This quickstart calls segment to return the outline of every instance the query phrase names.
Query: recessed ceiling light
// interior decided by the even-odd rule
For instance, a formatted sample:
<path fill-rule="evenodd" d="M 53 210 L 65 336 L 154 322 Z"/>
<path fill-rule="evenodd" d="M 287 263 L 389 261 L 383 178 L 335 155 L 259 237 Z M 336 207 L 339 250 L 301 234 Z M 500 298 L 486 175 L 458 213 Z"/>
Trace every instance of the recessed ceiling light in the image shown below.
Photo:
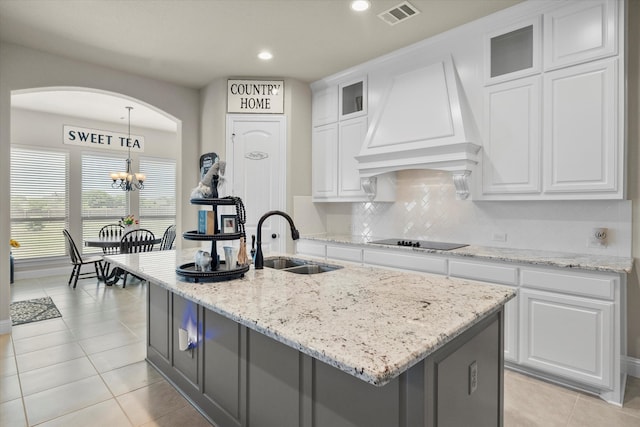
<path fill-rule="evenodd" d="M 263 51 L 258 54 L 258 58 L 264 60 L 268 60 L 272 59 L 273 55 L 269 52 L 267 51 Z"/>
<path fill-rule="evenodd" d="M 351 2 L 351 6 L 352 10 L 359 12 L 366 11 L 370 6 L 370 2 L 367 0 L 355 0 Z"/>

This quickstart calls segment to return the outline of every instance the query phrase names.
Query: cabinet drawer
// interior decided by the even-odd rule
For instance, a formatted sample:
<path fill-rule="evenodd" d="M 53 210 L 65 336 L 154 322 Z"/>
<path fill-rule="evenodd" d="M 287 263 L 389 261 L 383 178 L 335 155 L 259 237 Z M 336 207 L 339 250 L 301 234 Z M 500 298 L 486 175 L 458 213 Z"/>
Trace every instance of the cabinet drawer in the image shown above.
<path fill-rule="evenodd" d="M 503 284 L 516 285 L 518 276 L 517 267 L 502 266 L 461 261 L 454 260 L 449 262 L 450 267 L 449 272 L 450 276 L 470 279 Z"/>
<path fill-rule="evenodd" d="M 364 252 L 364 262 L 367 264 L 425 272 L 446 275 L 447 267 L 447 260 L 444 258 L 413 254 L 395 252 L 378 250 L 366 249 Z"/>
<path fill-rule="evenodd" d="M 326 255 L 326 248 L 325 244 L 306 240 L 300 240 L 296 242 L 296 253 L 301 254 L 320 257 L 324 258 Z"/>
<path fill-rule="evenodd" d="M 585 296 L 613 300 L 614 294 L 616 279 L 612 277 L 599 277 L 587 274 L 573 273 L 550 272 L 537 270 L 531 270 L 523 269 L 521 273 L 522 275 L 522 285 L 526 287 Z"/>
<path fill-rule="evenodd" d="M 362 261 L 362 249 L 353 247 L 337 246 L 327 245 L 326 252 L 327 258 L 343 260 L 361 263 Z"/>

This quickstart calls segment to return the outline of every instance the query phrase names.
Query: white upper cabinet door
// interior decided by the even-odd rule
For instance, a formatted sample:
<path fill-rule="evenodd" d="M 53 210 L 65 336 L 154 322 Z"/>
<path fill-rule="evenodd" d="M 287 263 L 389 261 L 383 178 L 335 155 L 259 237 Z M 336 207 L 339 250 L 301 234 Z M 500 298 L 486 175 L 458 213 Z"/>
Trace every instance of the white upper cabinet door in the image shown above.
<path fill-rule="evenodd" d="M 493 84 L 532 75 L 541 72 L 541 40 L 540 29 L 541 17 L 538 16 L 492 32 L 486 35 L 484 44 L 485 68 L 485 84 Z"/>
<path fill-rule="evenodd" d="M 338 119 L 338 90 L 337 86 L 332 86 L 313 93 L 312 108 L 312 123 L 314 127 L 336 122 Z"/>
<path fill-rule="evenodd" d="M 337 197 L 337 188 L 338 132 L 338 123 L 334 123 L 315 128 L 313 131 L 312 140 L 312 194 L 314 199 L 319 198 Z"/>
<path fill-rule="evenodd" d="M 601 58 L 617 54 L 618 49 L 617 34 L 618 1 L 609 0 L 574 2 L 544 15 L 544 69 L 548 70 Z"/>
<path fill-rule="evenodd" d="M 368 101 L 367 96 L 367 80 L 365 75 L 342 83 L 339 86 L 339 103 L 339 116 L 340 120 L 348 119 L 367 115 L 367 105 Z"/>
<path fill-rule="evenodd" d="M 339 186 L 338 195 L 342 197 L 347 196 L 367 196 L 363 190 L 361 184 L 359 171 L 357 167 L 358 163 L 355 157 L 359 152 L 365 138 L 367 130 L 367 117 L 361 117 L 339 122 L 339 148 L 338 167 L 339 175 L 338 180 Z"/>
<path fill-rule="evenodd" d="M 624 152 L 624 142 L 620 129 L 617 79 L 618 73 L 618 63 L 617 58 L 579 65 L 544 74 L 544 192 L 549 193 L 557 192 L 572 193 L 581 193 L 588 198 L 623 198 L 623 184 L 622 167 Z"/>
<path fill-rule="evenodd" d="M 485 87 L 485 135 L 483 143 L 483 194 L 541 193 L 540 162 L 540 135 L 541 131 L 540 112 L 540 77 L 536 76 Z"/>

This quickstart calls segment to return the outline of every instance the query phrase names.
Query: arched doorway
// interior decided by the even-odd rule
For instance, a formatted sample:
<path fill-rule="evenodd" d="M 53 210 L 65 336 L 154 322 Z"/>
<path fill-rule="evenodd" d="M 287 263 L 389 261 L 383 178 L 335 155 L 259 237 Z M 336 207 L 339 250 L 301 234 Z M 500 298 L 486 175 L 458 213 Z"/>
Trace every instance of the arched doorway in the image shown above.
<path fill-rule="evenodd" d="M 16 278 L 37 277 L 67 272 L 64 243 L 60 228 L 68 228 L 80 247 L 84 236 L 94 235 L 103 223 L 116 221 L 122 216 L 132 213 L 138 217 L 145 212 L 149 220 L 148 227 L 160 234 L 169 222 L 175 223 L 177 210 L 175 191 L 178 187 L 177 161 L 180 157 L 181 121 L 158 108 L 123 94 L 81 87 L 44 87 L 11 92 L 11 135 L 12 155 L 17 150 L 28 160 L 25 164 L 31 165 L 25 175 L 37 178 L 50 164 L 38 165 L 36 155 L 49 160 L 51 155 L 60 160 L 64 173 L 47 173 L 46 185 L 41 184 L 37 191 L 14 191 L 11 197 L 11 220 L 12 236 L 21 240 L 23 251 L 16 251 Z M 172 193 L 165 184 L 160 189 L 158 183 L 167 176 L 148 177 L 144 192 L 126 192 L 111 188 L 108 170 L 101 170 L 109 165 L 117 171 L 124 169 L 127 152 L 110 150 L 102 144 L 87 140 L 85 145 L 78 146 L 64 145 L 64 130 L 68 125 L 98 134 L 111 131 L 125 134 L 129 131 L 126 106 L 132 106 L 131 134 L 144 135 L 147 141 L 144 152 L 131 156 L 135 170 L 145 167 L 173 171 Z M 165 208 L 163 222 L 153 215 L 149 206 L 163 197 L 170 202 L 173 197 L 173 205 Z M 173 208 L 172 218 L 166 211 Z M 12 189 L 16 184 L 17 179 L 12 179 Z M 16 198 L 14 193 L 26 194 Z M 12 174 L 17 173 L 12 166 Z"/>

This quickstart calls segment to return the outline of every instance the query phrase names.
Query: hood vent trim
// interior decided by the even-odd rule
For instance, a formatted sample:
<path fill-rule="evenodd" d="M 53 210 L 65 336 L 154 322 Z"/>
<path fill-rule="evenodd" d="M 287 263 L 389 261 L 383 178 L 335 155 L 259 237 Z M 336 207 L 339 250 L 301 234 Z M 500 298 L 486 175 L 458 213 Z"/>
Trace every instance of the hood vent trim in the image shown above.
<path fill-rule="evenodd" d="M 361 177 L 370 177 L 389 172 L 410 169 L 430 169 L 454 172 L 472 171 L 479 162 L 479 153 L 481 146 L 475 143 L 479 141 L 476 127 L 454 67 L 452 58 L 449 56 L 418 69 L 390 76 L 388 85 L 372 118 L 361 151 L 356 157 Z"/>

